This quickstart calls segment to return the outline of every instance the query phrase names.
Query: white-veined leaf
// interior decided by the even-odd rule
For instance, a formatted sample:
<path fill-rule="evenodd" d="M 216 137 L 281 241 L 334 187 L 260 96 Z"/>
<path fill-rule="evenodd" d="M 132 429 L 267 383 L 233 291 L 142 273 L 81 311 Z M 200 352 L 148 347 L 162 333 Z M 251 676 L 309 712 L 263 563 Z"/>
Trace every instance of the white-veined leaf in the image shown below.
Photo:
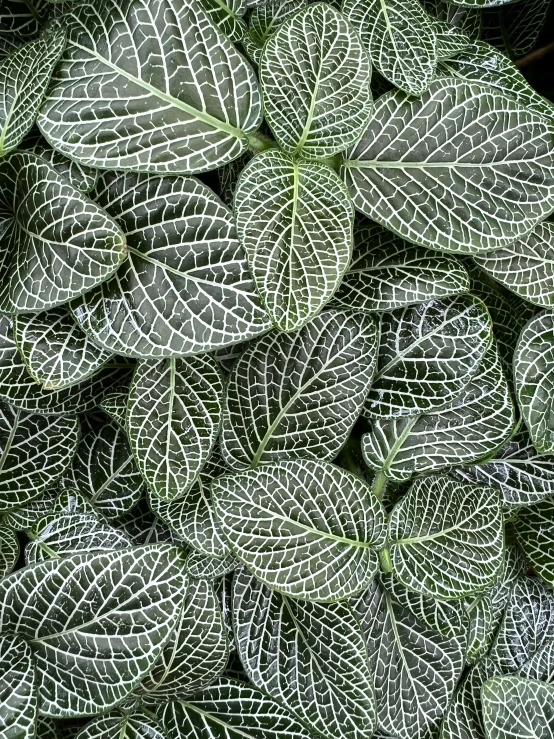
<path fill-rule="evenodd" d="M 211 453 L 219 430 L 223 399 L 223 383 L 220 370 L 214 358 L 208 355 L 180 359 L 142 360 L 137 364 L 130 390 L 126 422 L 130 445 L 138 468 L 154 495 L 168 502 L 184 497 L 189 491 Z"/>
<path fill-rule="evenodd" d="M 354 143 L 367 125 L 372 109 L 372 98 L 370 89 L 371 65 L 366 51 L 359 36 L 335 8 L 328 4 L 318 3 L 308 7 L 284 22 L 264 47 L 260 64 L 260 76 L 266 120 L 282 149 L 287 153 L 313 159 L 326 158 L 344 150 Z"/>
<path fill-rule="evenodd" d="M 494 7 L 501 6 L 514 1 L 512 0 L 448 0 L 448 1 L 460 6 L 467 7 L 477 7 L 481 8 L 490 7 Z"/>
<path fill-rule="evenodd" d="M 177 621 L 187 582 L 182 551 L 170 545 L 159 544 L 97 555 L 83 554 L 51 560 L 17 571 L 0 582 L 0 623 L 3 630 L 17 632 L 29 640 L 36 662 L 39 679 L 39 709 L 44 715 L 59 716 L 89 715 L 107 710 L 127 696 L 156 662 Z"/>
<path fill-rule="evenodd" d="M 7 633 L 0 635 L 0 735 L 5 739 L 35 739 L 38 701 L 38 688 L 36 680 L 35 667 L 31 646 L 19 635 Z"/>
<path fill-rule="evenodd" d="M 266 41 L 277 31 L 279 27 L 288 17 L 301 9 L 308 4 L 308 0 L 260 0 L 253 9 L 249 19 L 248 32 L 242 41 L 249 56 L 256 64 L 260 63 L 262 51 Z"/>
<path fill-rule="evenodd" d="M 45 160 L 61 175 L 67 179 L 77 190 L 86 193 L 93 189 L 98 177 L 98 170 L 80 164 L 67 158 L 50 146 L 37 130 L 36 135 L 33 130 L 24 141 L 21 148 L 31 152 Z"/>
<path fill-rule="evenodd" d="M 356 476 L 326 462 L 307 460 L 295 460 L 263 465 L 256 469 L 219 478 L 212 483 L 212 494 L 216 516 L 232 550 L 256 577 L 270 587 L 291 596 L 308 600 L 333 602 L 344 599 L 366 587 L 378 572 L 378 551 L 385 541 L 385 511 L 367 484 Z"/>
<path fill-rule="evenodd" d="M 237 240 L 232 215 L 211 190 L 194 178 L 108 173 L 100 177 L 94 194 L 97 200 L 127 233 L 128 258 L 115 277 L 72 304 L 72 310 L 79 325 L 102 347 L 120 354 L 145 358 L 170 357 L 201 353 L 245 340 L 264 332 L 270 327 L 269 319 L 260 307 L 242 250 Z"/>
<path fill-rule="evenodd" d="M 480 10 L 456 5 L 447 0 L 420 0 L 423 7 L 427 12 L 441 21 L 447 23 L 456 28 L 472 39 L 478 38 L 481 30 L 481 14 Z"/>
<path fill-rule="evenodd" d="M 14 568 L 17 562 L 19 555 L 19 542 L 15 531 L 5 523 L 4 518 L 0 522 L 0 578 L 9 574 Z"/>
<path fill-rule="evenodd" d="M 20 508 L 37 498 L 55 484 L 68 468 L 75 453 L 80 435 L 80 426 L 77 417 L 62 417 L 28 414 L 2 403 L 0 407 L 0 512 L 7 512 Z"/>
<path fill-rule="evenodd" d="M 273 332 L 251 343 L 234 366 L 228 383 L 221 438 L 222 452 L 226 463 L 236 469 L 289 456 L 333 459 L 345 442 L 363 406 L 375 370 L 377 349 L 377 329 L 371 316 L 326 310 L 298 332 L 289 335 Z"/>
<path fill-rule="evenodd" d="M 68 302 L 104 281 L 116 271 L 126 253 L 125 238 L 118 226 L 98 205 L 76 189 L 50 165 L 44 160 L 29 152 L 14 152 L 0 163 L 0 206 L 2 221 L 0 273 L 1 277 L 0 309 L 4 314 L 46 310 Z"/>
<path fill-rule="evenodd" d="M 10 38 L 14 44 L 18 45 L 38 35 L 47 21 L 52 6 L 49 0 L 35 0 L 32 5 L 32 9 L 22 0 L 11 0 L 11 2 L 4 2 L 0 9 L 0 36 L 2 40 Z"/>
<path fill-rule="evenodd" d="M 262 152 L 249 162 L 241 174 L 236 190 L 234 203 L 238 235 L 245 252 L 257 288 L 274 325 L 282 331 L 295 331 L 316 316 L 337 289 L 351 257 L 354 211 L 345 187 L 334 171 L 326 165 L 315 162 L 300 162 L 277 150 Z"/>
<path fill-rule="evenodd" d="M 503 445 L 513 432 L 516 425 L 515 411 L 497 351 L 493 346 L 486 353 L 476 377 L 470 382 L 450 406 L 425 414 L 388 419 L 374 419 L 370 432 L 362 437 L 362 450 L 367 466 L 376 471 L 383 471 L 386 476 L 395 480 L 405 480 L 418 473 L 435 471 L 456 465 L 471 463 L 490 455 Z"/>
<path fill-rule="evenodd" d="M 196 551 L 190 553 L 187 559 L 187 571 L 191 577 L 197 580 L 205 580 L 210 581 L 217 580 L 234 571 L 238 565 L 238 561 L 232 553 L 229 553 L 220 559 Z"/>
<path fill-rule="evenodd" d="M 66 309 L 62 307 L 41 313 L 20 315 L 14 318 L 14 339 L 31 377 L 45 389 L 60 389 L 81 382 L 93 374 L 111 359 L 113 355 L 109 352 L 98 347 L 78 328 Z"/>
<path fill-rule="evenodd" d="M 49 717 L 38 716 L 36 731 L 36 739 L 60 739 L 60 736 L 58 732 L 58 728 L 53 719 Z"/>
<path fill-rule="evenodd" d="M 63 515 L 70 514 L 92 514 L 99 520 L 106 521 L 104 515 L 94 507 L 89 498 L 79 491 L 66 486 L 71 483 L 68 477 L 64 476 L 59 483 L 60 490 L 52 504 L 48 510 L 44 515 L 53 514 Z"/>
<path fill-rule="evenodd" d="M 517 2 L 510 2 L 501 7 L 484 11 L 483 16 L 483 36 L 486 40 L 502 49 L 512 58 L 517 59 L 532 51 L 538 39 L 547 19 L 550 7 L 550 0 L 521 0 Z"/>
<path fill-rule="evenodd" d="M 41 38 L 30 42 L 12 52 L 9 56 L 0 62 L 0 157 L 17 148 L 33 124 L 47 89 L 52 73 L 65 45 L 65 35 L 63 29 L 57 29 L 44 33 Z"/>
<path fill-rule="evenodd" d="M 541 682 L 513 676 L 502 676 L 488 679 L 482 689 L 483 717 L 487 739 L 550 739 L 554 732 L 554 686 Z"/>
<path fill-rule="evenodd" d="M 380 315 L 380 340 L 377 370 L 364 406 L 364 413 L 367 417 L 392 418 L 429 412 L 453 402 L 473 377 L 492 341 L 492 322 L 484 304 L 478 299 L 468 294 L 435 300 Z"/>
<path fill-rule="evenodd" d="M 167 173 L 192 173 L 213 169 L 239 156 L 248 146 L 247 132 L 255 131 L 261 120 L 260 94 L 254 72 L 225 35 L 214 26 L 199 3 L 194 0 L 101 0 L 94 4 L 79 4 L 65 14 L 68 41 L 38 120 L 43 135 L 62 153 L 84 164 L 99 168 Z"/>
<path fill-rule="evenodd" d="M 88 498 L 95 507 L 108 519 L 116 519 L 133 508 L 140 498 L 143 488 L 142 478 L 135 464 L 124 430 L 114 422 L 109 421 L 99 427 L 88 430 L 83 436 L 78 448 L 70 471 L 75 487 Z"/>
<path fill-rule="evenodd" d="M 130 381 L 126 381 L 115 385 L 102 399 L 98 407 L 107 415 L 124 429 L 126 429 L 126 422 L 127 408 L 130 386 Z"/>
<path fill-rule="evenodd" d="M 339 288 L 331 300 L 331 305 L 342 309 L 372 312 L 388 311 L 404 306 L 417 304 L 469 291 L 469 277 L 465 268 L 454 256 L 442 254 L 411 245 L 376 223 L 365 222 L 354 228 L 354 242 L 356 247 L 352 259 Z"/>
<path fill-rule="evenodd" d="M 475 665 L 468 673 L 458 687 L 453 700 L 444 718 L 441 729 L 440 739 L 486 739 L 482 718 L 481 689 L 484 681 L 500 673 L 492 659 L 485 658 Z"/>
<path fill-rule="evenodd" d="M 360 34 L 368 50 L 372 62 L 381 75 L 397 87 L 413 95 L 419 95 L 427 89 L 432 79 L 437 61 L 437 41 L 432 21 L 417 0 L 368 0 L 362 3 L 357 0 L 345 0 L 343 4 L 343 12 L 346 18 Z"/>
<path fill-rule="evenodd" d="M 444 600 L 458 599 L 483 590 L 494 582 L 502 568 L 504 555 L 504 532 L 498 492 L 494 489 L 456 482 L 446 477 L 426 477 L 416 481 L 390 514 L 387 539 L 394 574 L 407 588 L 432 598 Z"/>
<path fill-rule="evenodd" d="M 524 508 L 518 511 L 518 516 L 514 525 L 518 543 L 525 557 L 534 571 L 551 589 L 554 585 L 554 501 L 550 498 L 537 503 L 530 508 Z"/>
<path fill-rule="evenodd" d="M 523 329 L 517 345 L 513 360 L 513 367 L 516 393 L 518 404 L 535 448 L 541 454 L 554 453 L 554 311 L 543 311 L 529 321 Z"/>
<path fill-rule="evenodd" d="M 222 678 L 214 684 L 197 693 L 186 701 L 167 703 L 161 710 L 160 714 L 167 733 L 167 739 L 311 739 L 311 735 L 299 720 L 278 702 L 265 693 L 245 683 L 226 678 Z"/>
<path fill-rule="evenodd" d="M 36 499 L 14 510 L 10 511 L 0 519 L 1 525 L 5 525 L 15 531 L 24 531 L 31 528 L 35 522 L 50 511 L 57 495 L 57 489 L 54 487 L 49 487 Z"/>
<path fill-rule="evenodd" d="M 141 709 L 130 712 L 123 712 L 115 711 L 95 718 L 84 726 L 76 735 L 75 739 L 166 739 L 162 723 L 150 712 Z"/>
<path fill-rule="evenodd" d="M 500 248 L 523 236 L 551 211 L 554 188 L 554 128 L 540 116 L 528 110 L 512 99 L 487 86 L 450 77 L 440 77 L 418 100 L 399 91 L 386 94 L 378 100 L 369 127 L 343 163 L 343 175 L 357 209 L 409 241 L 439 250 L 472 254 Z"/>
<path fill-rule="evenodd" d="M 175 542 L 176 538 L 173 533 L 163 521 L 152 513 L 145 498 L 141 498 L 137 504 L 129 511 L 117 519 L 115 525 L 129 537 L 133 545 L 141 545 L 158 542 Z M 180 541 L 176 542 L 181 545 Z"/>
<path fill-rule="evenodd" d="M 463 667 L 464 661 L 465 637 L 448 637 L 433 631 L 416 619 L 412 613 L 401 606 L 393 597 L 387 585 L 390 577 L 382 577 L 382 585 L 377 580 L 363 593 L 351 602 L 367 641 L 370 667 L 373 675 L 377 702 L 378 725 L 381 730 L 400 739 L 423 739 L 433 734 L 439 727 L 442 716 L 446 710 Z"/>
<path fill-rule="evenodd" d="M 347 604 L 337 603 L 322 604 L 292 599 L 268 588 L 242 568 L 235 575 L 233 583 L 233 625 L 238 652 L 249 679 L 258 687 L 266 691 L 282 704 L 288 707 L 314 731 L 321 735 L 347 739 L 370 739 L 375 728 L 376 718 L 372 681 L 364 638 L 354 614 Z"/>
<path fill-rule="evenodd" d="M 214 24 L 235 43 L 240 42 L 247 28 L 246 23 L 243 17 L 246 13 L 247 7 L 245 0 L 202 0 L 202 4 L 207 14 Z"/>
<path fill-rule="evenodd" d="M 544 682 L 554 683 L 554 640 L 549 640 L 518 670 L 517 674 L 528 679 L 540 680 Z"/>

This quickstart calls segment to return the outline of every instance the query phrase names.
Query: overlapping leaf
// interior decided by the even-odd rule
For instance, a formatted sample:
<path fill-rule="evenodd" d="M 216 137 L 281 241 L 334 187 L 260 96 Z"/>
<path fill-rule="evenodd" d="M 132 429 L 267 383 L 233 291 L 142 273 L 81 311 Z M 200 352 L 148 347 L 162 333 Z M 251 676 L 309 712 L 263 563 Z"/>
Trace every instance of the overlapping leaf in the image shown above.
<path fill-rule="evenodd" d="M 4 577 L 13 570 L 17 562 L 19 555 L 19 543 L 15 532 L 3 519 L 0 523 L 0 578 Z"/>
<path fill-rule="evenodd" d="M 483 685 L 482 694 L 483 716 L 487 739 L 549 739 L 554 731 L 554 687 L 541 682 L 512 676 L 503 676 L 490 679 Z"/>
<path fill-rule="evenodd" d="M 64 177 L 78 190 L 82 192 L 90 192 L 95 186 L 98 176 L 98 170 L 80 164 L 67 158 L 48 144 L 38 131 L 34 134 L 33 130 L 24 141 L 22 147 L 26 150 L 30 151 L 45 160 Z"/>
<path fill-rule="evenodd" d="M 518 543 L 534 572 L 551 588 L 554 584 L 554 502 L 550 499 L 545 499 L 532 507 L 520 510 L 515 526 Z"/>
<path fill-rule="evenodd" d="M 6 633 L 0 635 L 0 734 L 7 739 L 34 739 L 35 735 L 37 716 L 37 685 L 32 651 L 30 645 L 18 635 Z"/>
<path fill-rule="evenodd" d="M 444 718 L 441 733 L 441 739 L 486 739 L 482 716 L 481 689 L 484 682 L 499 673 L 498 669 L 493 660 L 486 658 L 473 667 L 464 678 L 457 690 L 453 700 Z"/>
<path fill-rule="evenodd" d="M 244 18 L 247 8 L 246 0 L 207 0 L 202 0 L 202 4 L 206 12 L 210 18 L 219 28 L 225 34 L 235 43 L 241 40 L 246 30 L 246 24 Z"/>
<path fill-rule="evenodd" d="M 238 565 L 238 561 L 233 554 L 229 552 L 222 558 L 217 558 L 195 551 L 189 554 L 187 561 L 187 571 L 190 576 L 196 580 L 201 580 L 212 581 L 217 580 L 233 572 Z"/>
<path fill-rule="evenodd" d="M 550 6 L 548 0 L 520 0 L 516 2 L 511 2 L 490 10 L 486 10 L 483 14 L 483 35 L 487 40 L 503 49 L 511 58 L 518 59 L 533 50 L 547 19 Z"/>
<path fill-rule="evenodd" d="M 1 520 L 2 524 L 16 531 L 24 531 L 30 528 L 36 521 L 49 512 L 56 499 L 57 491 L 55 487 L 49 487 L 36 499 L 4 515 Z"/>
<path fill-rule="evenodd" d="M 165 739 L 165 734 L 163 726 L 156 716 L 144 710 L 140 710 L 129 713 L 116 711 L 97 717 L 83 727 L 76 735 L 76 739 Z"/>
<path fill-rule="evenodd" d="M 278 29 L 281 24 L 291 15 L 295 13 L 308 4 L 308 0 L 260 0 L 253 9 L 249 19 L 248 33 L 243 39 L 243 43 L 249 55 L 256 64 L 260 62 L 262 50 L 266 42 Z"/>

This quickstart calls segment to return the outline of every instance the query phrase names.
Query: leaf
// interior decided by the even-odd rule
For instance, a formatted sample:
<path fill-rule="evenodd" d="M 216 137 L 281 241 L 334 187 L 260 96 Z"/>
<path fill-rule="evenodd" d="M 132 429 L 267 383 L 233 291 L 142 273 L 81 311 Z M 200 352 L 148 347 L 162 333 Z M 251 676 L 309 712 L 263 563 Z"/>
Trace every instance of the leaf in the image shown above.
<path fill-rule="evenodd" d="M 486 353 L 477 375 L 450 406 L 425 414 L 373 421 L 370 432 L 362 436 L 362 446 L 365 463 L 373 470 L 382 471 L 389 478 L 395 480 L 405 480 L 420 472 L 433 472 L 447 467 L 475 462 L 492 454 L 511 436 L 516 426 L 515 411 L 497 352 L 492 346 Z"/>
<path fill-rule="evenodd" d="M 190 576 L 196 580 L 205 580 L 210 581 L 217 580 L 228 574 L 233 572 L 236 568 L 238 563 L 235 557 L 232 553 L 228 553 L 224 558 L 220 559 L 195 551 L 194 551 L 189 554 L 187 561 L 187 571 Z"/>
<path fill-rule="evenodd" d="M 492 660 L 485 658 L 474 666 L 466 675 L 457 690 L 453 700 L 444 718 L 441 733 L 441 739 L 486 739 L 482 716 L 481 690 L 483 683 L 491 677 L 498 674 L 498 669 Z"/>
<path fill-rule="evenodd" d="M 388 531 L 389 549 L 394 574 L 407 588 L 433 598 L 444 600 L 458 599 L 483 590 L 494 582 L 502 568 L 504 553 L 504 531 L 498 493 L 495 489 L 455 482 L 446 477 L 428 477 L 415 481 L 409 491 L 394 508 L 389 518 Z"/>
<path fill-rule="evenodd" d="M 479 266 L 497 280 L 525 300 L 542 307 L 550 308 L 554 307 L 554 223 L 541 223 L 523 239 L 499 250 L 474 257 Z"/>
<path fill-rule="evenodd" d="M 13 1 L 3 3 L 0 12 L 0 35 L 2 39 L 7 38 L 13 39 L 16 45 L 37 35 L 47 20 L 52 6 L 49 0 L 33 0 L 32 9 L 21 0 L 11 0 Z"/>
<path fill-rule="evenodd" d="M 517 59 L 532 51 L 547 20 L 550 4 L 547 0 L 525 0 L 525 2 L 515 2 L 483 12 L 483 30 L 484 38 L 492 43 L 501 47 L 511 57 Z"/>
<path fill-rule="evenodd" d="M 368 316 L 326 310 L 297 333 L 284 335 L 275 331 L 250 344 L 234 366 L 228 383 L 221 438 L 222 451 L 225 462 L 236 469 L 289 456 L 333 459 L 345 442 L 362 408 L 375 369 L 377 346 L 377 331 L 374 321 Z"/>
<path fill-rule="evenodd" d="M 383 546 L 385 537 L 385 514 L 381 504 L 362 480 L 328 463 L 308 460 L 293 460 L 264 465 L 254 470 L 219 478 L 212 483 L 212 494 L 216 516 L 232 550 L 257 578 L 270 587 L 291 596 L 308 600 L 333 602 L 344 599 L 366 587 L 378 572 L 378 550 Z"/>
<path fill-rule="evenodd" d="M 432 411 L 453 402 L 472 379 L 492 341 L 492 322 L 484 304 L 477 297 L 461 295 L 403 308 L 380 316 L 380 342 L 377 370 L 364 407 L 364 414 L 368 417 L 392 418 Z"/>
<path fill-rule="evenodd" d="M 1 524 L 6 526 L 16 531 L 24 531 L 30 528 L 40 518 L 49 512 L 56 498 L 57 492 L 55 488 L 51 487 L 43 492 L 38 498 L 17 509 L 12 510 L 1 518 Z"/>
<path fill-rule="evenodd" d="M 36 414 L 30 415 L 1 403 L 0 408 L 0 512 L 10 512 L 15 509 L 19 509 L 40 496 L 58 481 L 69 466 L 76 449 L 79 438 L 79 420 L 75 417 L 65 417 L 45 416 Z"/>
<path fill-rule="evenodd" d="M 364 43 L 368 49 L 371 60 L 380 74 L 397 87 L 412 95 L 420 95 L 429 87 L 434 73 L 437 60 L 436 37 L 432 21 L 416 0 L 369 0 L 365 3 L 359 3 L 354 0 L 344 0 L 343 11 L 346 18 L 360 34 Z"/>
<path fill-rule="evenodd" d="M 207 171 L 234 159 L 247 149 L 247 133 L 256 130 L 261 120 L 260 94 L 253 70 L 225 36 L 212 23 L 200 4 L 181 1 L 158 0 L 153 4 L 137 0 L 100 0 L 98 4 L 76 6 L 65 15 L 68 41 L 38 121 L 42 133 L 56 149 L 83 164 L 106 169 L 129 170 L 179 174 Z M 140 39 L 148 37 L 151 42 L 145 46 Z M 87 80 L 86 88 L 80 84 L 84 76 Z"/>
<path fill-rule="evenodd" d="M 3 632 L 0 636 L 0 733 L 4 739 L 34 739 L 35 735 L 37 716 L 37 689 L 33 656 L 30 645 L 18 635 Z"/>
<path fill-rule="evenodd" d="M 103 398 L 98 407 L 107 415 L 125 430 L 126 426 L 127 405 L 128 401 L 130 387 L 129 382 L 122 382 L 111 389 Z"/>
<path fill-rule="evenodd" d="M 554 495 L 554 456 L 540 455 L 533 446 L 526 431 L 522 429 L 515 434 L 493 457 L 475 466 L 454 468 L 451 473 L 456 478 L 493 486 L 501 490 L 503 507 L 507 509 L 533 505 L 548 496 Z"/>
<path fill-rule="evenodd" d="M 372 98 L 370 89 L 371 67 L 368 55 L 357 33 L 332 6 L 321 3 L 303 9 L 284 22 L 263 48 L 260 64 L 260 76 L 266 120 L 283 151 L 292 156 L 299 155 L 312 159 L 326 158 L 344 150 L 355 142 L 366 126 L 372 111 Z"/>
<path fill-rule="evenodd" d="M 219 431 L 223 399 L 223 384 L 219 368 L 212 356 L 201 356 L 181 359 L 143 360 L 137 364 L 130 390 L 127 414 L 127 431 L 131 448 L 138 468 L 154 495 L 165 501 L 171 501 L 183 497 L 195 482 L 212 449 Z"/>
<path fill-rule="evenodd" d="M 250 681 L 289 708 L 320 735 L 357 739 L 372 736 L 375 726 L 375 703 L 364 638 L 353 612 L 346 604 L 338 603 L 321 604 L 291 599 L 267 588 L 242 568 L 235 574 L 233 586 L 233 616 L 237 649 Z"/>
<path fill-rule="evenodd" d="M 302 163 L 277 150 L 269 150 L 255 157 L 243 170 L 236 189 L 234 202 L 238 236 L 244 248 L 255 283 L 273 324 L 282 331 L 296 331 L 316 316 L 337 289 L 350 260 L 352 249 L 352 228 L 354 213 L 347 191 L 335 172 L 327 165 L 312 162 Z"/>
<path fill-rule="evenodd" d="M 517 674 L 528 679 L 540 680 L 544 682 L 552 683 L 554 680 L 554 641 L 550 640 L 545 643 L 520 669 Z"/>
<path fill-rule="evenodd" d="M 202 0 L 202 4 L 207 14 L 214 24 L 235 43 L 240 42 L 246 30 L 246 24 L 243 17 L 247 9 L 245 0 Z"/>
<path fill-rule="evenodd" d="M 543 311 L 529 321 L 523 329 L 517 345 L 513 360 L 513 367 L 517 401 L 534 446 L 540 454 L 554 453 L 554 313 L 550 311 Z"/>
<path fill-rule="evenodd" d="M 482 83 L 515 100 L 518 104 L 547 119 L 551 119 L 554 114 L 554 106 L 546 99 L 540 95 L 530 86 L 525 78 L 517 68 L 505 55 L 485 42 L 476 41 L 454 57 L 447 60 L 440 60 L 438 67 L 439 73 L 471 82 Z"/>
<path fill-rule="evenodd" d="M 421 4 L 427 12 L 441 21 L 449 24 L 463 33 L 473 39 L 479 36 L 481 28 L 481 14 L 480 10 L 453 4 L 446 0 L 421 0 Z"/>
<path fill-rule="evenodd" d="M 260 64 L 262 49 L 267 41 L 278 29 L 281 24 L 290 16 L 294 14 L 308 4 L 308 0 L 260 0 L 250 15 L 247 35 L 243 38 L 243 42 L 249 55 L 256 64 Z"/>
<path fill-rule="evenodd" d="M 545 120 L 513 100 L 486 86 L 449 77 L 436 79 L 418 100 L 399 91 L 386 94 L 378 100 L 369 126 L 342 166 L 342 173 L 356 208 L 371 218 L 411 242 L 443 251 L 473 254 L 501 248 L 522 237 L 550 212 L 553 194 L 554 131 Z"/>
<path fill-rule="evenodd" d="M 0 63 L 0 157 L 17 148 L 33 124 L 47 89 L 52 73 L 65 45 L 65 35 L 62 28 L 46 33 L 40 38 L 18 48 Z"/>
<path fill-rule="evenodd" d="M 114 278 L 72 304 L 71 308 L 78 324 L 99 346 L 119 354 L 144 358 L 172 357 L 205 352 L 251 338 L 270 329 L 269 321 L 259 305 L 241 248 L 238 243 L 231 213 L 205 185 L 192 178 L 163 178 L 144 175 L 108 173 L 100 176 L 94 195 L 97 200 L 121 226 L 127 235 L 128 258 Z"/>
<path fill-rule="evenodd" d="M 60 739 L 56 725 L 52 718 L 39 716 L 37 722 L 37 726 L 36 739 Z"/>
<path fill-rule="evenodd" d="M 168 739 L 187 739 L 191 737 L 198 739 L 271 739 L 310 739 L 311 736 L 299 720 L 294 717 L 286 708 L 272 698 L 256 688 L 236 680 L 223 678 L 186 701 L 168 703 L 161 709 L 161 717 L 166 730 Z"/>
<path fill-rule="evenodd" d="M 145 498 L 141 498 L 135 506 L 129 511 L 118 518 L 115 525 L 129 537 L 133 545 L 140 545 L 158 542 L 170 542 L 175 541 L 175 537 L 173 533 L 164 522 L 153 514 L 148 506 Z"/>
<path fill-rule="evenodd" d="M 352 259 L 339 288 L 331 300 L 332 305 L 341 309 L 352 309 L 367 312 L 380 312 L 441 298 L 469 291 L 469 277 L 463 265 L 453 256 L 441 254 L 412 246 L 377 224 L 368 221 L 354 228 L 354 240 L 356 247 Z"/>
<path fill-rule="evenodd" d="M 16 631 L 31 642 L 39 676 L 39 708 L 42 714 L 56 717 L 88 715 L 107 710 L 127 696 L 153 666 L 176 623 L 187 582 L 181 551 L 175 547 L 160 544 L 94 555 L 82 554 L 47 561 L 19 571 L 0 581 L 0 621 L 3 630 Z"/>
<path fill-rule="evenodd" d="M 14 320 L 14 339 L 31 377 L 45 389 L 61 389 L 83 381 L 93 374 L 110 360 L 112 354 L 99 348 L 78 328 L 68 312 L 63 307 L 35 314 L 17 315 Z"/>
<path fill-rule="evenodd" d="M 387 585 L 390 577 L 384 577 L 382 585 L 376 581 L 352 603 L 353 608 L 360 621 L 368 646 L 370 668 L 374 678 L 379 728 L 384 732 L 403 739 L 422 739 L 433 734 L 438 729 L 442 716 L 445 712 L 463 668 L 465 640 L 459 637 L 447 637 L 429 629 L 393 599 Z"/>
<path fill-rule="evenodd" d="M 57 172 L 68 180 L 74 188 L 84 193 L 90 192 L 95 186 L 98 176 L 98 170 L 93 169 L 80 164 L 67 158 L 50 146 L 37 130 L 36 136 L 32 132 L 23 143 L 23 148 L 46 160 Z"/>
<path fill-rule="evenodd" d="M 546 498 L 529 508 L 524 508 L 518 511 L 518 515 L 515 525 L 515 529 L 518 543 L 525 557 L 534 571 L 545 583 L 548 587 L 552 587 L 554 583 L 554 501 Z"/>
<path fill-rule="evenodd" d="M 153 714 L 142 709 L 131 713 L 124 713 L 116 711 L 95 718 L 84 726 L 77 734 L 76 739 L 165 739 L 164 727 Z"/>
<path fill-rule="evenodd" d="M 0 207 L 3 212 L 3 226 L 0 242 L 3 254 L 0 264 L 0 310 L 4 313 L 16 313 L 45 310 L 66 303 L 91 289 L 111 276 L 125 257 L 125 238 L 115 222 L 95 203 L 76 189 L 45 161 L 33 154 L 20 151 L 3 160 L 0 166 Z"/>
<path fill-rule="evenodd" d="M 507 3 L 512 2 L 512 0 L 456 0 L 456 4 L 461 6 L 468 7 L 494 7 L 501 6 Z"/>
<path fill-rule="evenodd" d="M 3 520 L 0 524 L 0 578 L 9 574 L 16 566 L 19 556 L 19 544 L 16 533 Z"/>
<path fill-rule="evenodd" d="M 71 474 L 76 488 L 85 495 L 98 510 L 108 519 L 118 518 L 133 508 L 141 496 L 143 485 L 141 476 L 136 466 L 124 431 L 116 424 L 110 421 L 95 429 L 91 429 L 84 434 L 71 468 Z"/>
<path fill-rule="evenodd" d="M 554 687 L 541 682 L 510 676 L 503 676 L 490 679 L 484 685 L 482 691 L 483 715 L 487 739 L 548 739 L 554 730 L 554 711 L 552 707 L 554 696 Z"/>

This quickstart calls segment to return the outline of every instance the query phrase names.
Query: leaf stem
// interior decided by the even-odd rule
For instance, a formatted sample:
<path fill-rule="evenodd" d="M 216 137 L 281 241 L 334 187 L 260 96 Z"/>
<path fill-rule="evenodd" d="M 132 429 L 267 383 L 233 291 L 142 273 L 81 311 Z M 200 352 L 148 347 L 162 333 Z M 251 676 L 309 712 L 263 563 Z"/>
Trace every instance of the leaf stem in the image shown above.
<path fill-rule="evenodd" d="M 375 476 L 372 486 L 372 491 L 378 500 L 381 500 L 384 494 L 387 482 L 387 478 L 383 471 L 379 471 Z"/>
<path fill-rule="evenodd" d="M 384 574 L 390 573 L 393 569 L 392 567 L 392 563 L 389 550 L 386 546 L 379 551 L 379 560 L 381 569 Z"/>
<path fill-rule="evenodd" d="M 271 149 L 278 148 L 278 144 L 272 138 L 258 132 L 247 133 L 247 137 L 249 148 L 255 153 L 259 153 Z"/>

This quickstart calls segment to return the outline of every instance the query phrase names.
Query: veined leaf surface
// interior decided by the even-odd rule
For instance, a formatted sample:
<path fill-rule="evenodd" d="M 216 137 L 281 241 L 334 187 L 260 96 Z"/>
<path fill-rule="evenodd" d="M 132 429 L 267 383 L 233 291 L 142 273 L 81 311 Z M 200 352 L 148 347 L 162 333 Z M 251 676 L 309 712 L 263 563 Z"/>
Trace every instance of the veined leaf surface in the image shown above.
<path fill-rule="evenodd" d="M 82 165 L 75 161 L 69 159 L 49 145 L 42 135 L 37 131 L 37 135 L 33 135 L 33 132 L 24 140 L 22 148 L 31 152 L 45 160 L 64 177 L 78 190 L 85 193 L 90 192 L 94 187 L 98 177 L 98 170 Z"/>
<path fill-rule="evenodd" d="M 84 726 L 76 735 L 75 739 L 166 739 L 163 726 L 156 716 L 142 709 L 128 713 L 116 711 L 95 718 Z"/>
<path fill-rule="evenodd" d="M 24 531 L 32 527 L 33 524 L 49 512 L 56 499 L 57 491 L 56 487 L 49 487 L 36 499 L 3 515 L 0 523 L 15 531 Z"/>
<path fill-rule="evenodd" d="M 554 686 L 537 681 L 511 676 L 503 676 L 490 679 L 483 685 L 482 694 L 483 716 L 487 739 L 549 739 L 554 731 Z"/>
<path fill-rule="evenodd" d="M 519 511 L 515 527 L 518 543 L 524 555 L 535 573 L 545 582 L 548 587 L 554 587 L 554 552 L 553 548 L 554 536 L 554 502 L 550 499 L 546 499 L 529 508 L 525 508 Z"/>
<path fill-rule="evenodd" d="M 14 568 L 17 562 L 19 555 L 19 543 L 16 533 L 13 528 L 6 524 L 3 518 L 0 521 L 0 578 L 9 574 Z"/>
<path fill-rule="evenodd" d="M 35 739 L 38 701 L 38 688 L 36 680 L 35 667 L 31 646 L 17 634 L 6 633 L 0 635 L 0 735 L 6 739 Z"/>
<path fill-rule="evenodd" d="M 502 49 L 510 58 L 517 59 L 529 53 L 534 48 L 547 19 L 550 6 L 548 0 L 526 0 L 522 2 L 511 2 L 483 11 L 483 36 L 486 40 Z"/>
<path fill-rule="evenodd" d="M 476 664 L 467 674 L 459 686 L 452 702 L 444 718 L 440 738 L 445 739 L 486 739 L 482 715 L 481 689 L 485 681 L 500 673 L 492 659 L 486 658 Z"/>

